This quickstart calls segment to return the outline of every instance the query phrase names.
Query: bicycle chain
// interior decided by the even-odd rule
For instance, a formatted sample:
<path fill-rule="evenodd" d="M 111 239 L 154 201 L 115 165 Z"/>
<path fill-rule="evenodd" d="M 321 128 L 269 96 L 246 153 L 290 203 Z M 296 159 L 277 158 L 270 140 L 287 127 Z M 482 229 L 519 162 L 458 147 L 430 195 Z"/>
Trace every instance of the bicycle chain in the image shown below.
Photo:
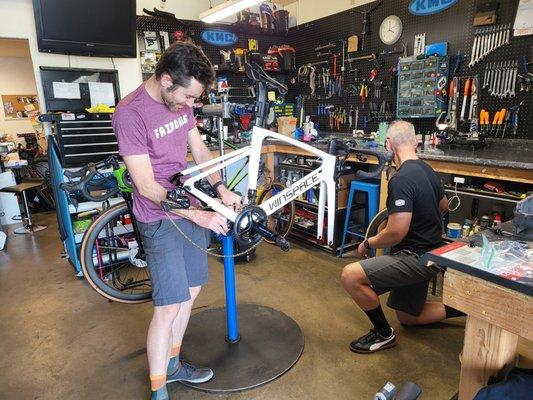
<path fill-rule="evenodd" d="M 206 249 L 199 245 L 195 242 L 183 232 L 179 226 L 175 223 L 173 218 L 165 211 L 166 216 L 171 222 L 180 234 L 190 243 L 195 247 L 207 254 L 216 258 L 232 258 L 244 256 L 252 252 L 263 240 L 262 237 L 258 242 L 248 249 L 240 253 L 235 254 L 231 255 L 221 255 L 216 253 L 210 252 Z"/>

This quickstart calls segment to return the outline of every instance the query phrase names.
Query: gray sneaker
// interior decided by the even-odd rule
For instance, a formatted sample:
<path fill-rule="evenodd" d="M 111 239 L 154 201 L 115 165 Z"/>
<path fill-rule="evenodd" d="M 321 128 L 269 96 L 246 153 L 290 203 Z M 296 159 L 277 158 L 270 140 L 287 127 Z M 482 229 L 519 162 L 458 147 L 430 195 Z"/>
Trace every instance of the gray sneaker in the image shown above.
<path fill-rule="evenodd" d="M 162 388 L 151 392 L 151 396 L 150 400 L 169 400 L 169 398 L 166 386 L 165 386 Z"/>
<path fill-rule="evenodd" d="M 188 363 L 183 363 L 183 361 L 177 371 L 172 374 L 167 376 L 167 383 L 179 381 L 191 383 L 204 383 L 212 379 L 213 375 L 213 371 L 209 368 L 205 367 L 196 367 Z"/>

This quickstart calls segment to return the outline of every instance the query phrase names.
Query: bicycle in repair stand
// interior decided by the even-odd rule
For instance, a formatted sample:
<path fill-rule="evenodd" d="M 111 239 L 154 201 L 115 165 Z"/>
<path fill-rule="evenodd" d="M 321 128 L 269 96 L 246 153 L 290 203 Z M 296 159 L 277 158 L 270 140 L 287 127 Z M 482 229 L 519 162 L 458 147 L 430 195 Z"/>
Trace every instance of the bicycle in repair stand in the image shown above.
<path fill-rule="evenodd" d="M 363 179 L 377 177 L 392 155 L 381 150 L 362 148 L 353 143 L 341 143 L 335 140 L 330 141 L 326 152 L 309 145 L 265 129 L 254 127 L 250 145 L 225 155 L 187 169 L 175 175 L 172 179 L 177 188 L 168 192 L 166 200 L 160 205 L 172 222 L 172 209 L 189 209 L 191 195 L 200 201 L 204 207 L 218 212 L 227 218 L 230 234 L 250 252 L 264 239 L 286 251 L 291 248 L 285 237 L 290 227 L 287 223 L 269 223 L 272 219 L 279 222 L 286 218 L 280 211 L 294 206 L 293 201 L 308 190 L 319 185 L 318 219 L 317 239 L 321 239 L 323 235 L 326 201 L 328 206 L 327 244 L 333 245 L 336 182 L 349 155 L 355 153 L 361 160 L 365 155 L 376 156 L 379 164 L 370 171 L 357 170 L 356 177 Z M 96 164 L 91 164 L 75 172 L 66 171 L 67 178 L 81 178 L 78 182 L 62 184 L 62 188 L 70 193 L 79 193 L 84 198 L 94 201 L 103 201 L 119 193 L 125 201 L 106 209 L 93 223 L 84 235 L 80 255 L 83 274 L 94 289 L 103 296 L 114 301 L 126 303 L 138 303 L 151 300 L 151 287 L 141 239 L 137 229 L 135 217 L 132 211 L 132 183 L 125 167 L 120 167 L 115 157 Z M 270 195 L 257 197 L 257 188 L 262 144 L 267 139 L 274 139 L 280 142 L 297 147 L 318 157 L 319 161 L 315 169 L 287 188 L 278 187 L 275 191 L 266 190 Z M 202 184 L 202 178 L 246 158 L 248 162 L 248 187 L 243 200 L 243 206 L 238 212 L 222 204 L 211 191 Z M 114 178 L 118 184 L 96 195 L 91 193 L 91 189 L 104 187 Z M 100 170 L 111 166 L 114 172 L 112 178 L 103 176 Z M 174 224 L 179 234 L 187 236 Z M 207 252 L 219 258 L 224 256 Z M 198 245 L 188 239 L 194 247 Z"/>

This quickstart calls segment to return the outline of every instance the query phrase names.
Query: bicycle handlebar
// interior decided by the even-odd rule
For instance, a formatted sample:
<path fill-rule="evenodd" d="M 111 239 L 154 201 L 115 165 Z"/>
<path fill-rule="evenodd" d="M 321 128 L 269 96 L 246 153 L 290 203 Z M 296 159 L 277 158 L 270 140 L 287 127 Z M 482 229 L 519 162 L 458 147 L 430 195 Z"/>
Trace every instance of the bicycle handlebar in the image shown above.
<path fill-rule="evenodd" d="M 113 156 L 97 163 L 89 163 L 84 167 L 76 171 L 64 171 L 64 175 L 69 179 L 76 178 L 80 178 L 80 180 L 76 182 L 61 183 L 60 188 L 69 194 L 75 193 L 79 193 L 87 200 L 97 202 L 102 202 L 119 193 L 120 191 L 118 186 L 112 188 L 97 196 L 92 195 L 86 187 L 99 171 L 98 170 L 109 166 L 118 167 L 118 160 Z"/>
<path fill-rule="evenodd" d="M 392 153 L 387 151 L 383 152 L 382 150 L 365 148 L 359 148 L 355 145 L 348 143 L 343 143 L 333 138 L 328 144 L 327 153 L 338 156 L 343 154 L 347 156 L 351 153 L 361 154 L 375 156 L 378 160 L 378 165 L 367 172 L 360 170 L 356 171 L 356 177 L 363 179 L 368 179 L 377 177 L 382 171 L 386 164 L 392 160 Z"/>

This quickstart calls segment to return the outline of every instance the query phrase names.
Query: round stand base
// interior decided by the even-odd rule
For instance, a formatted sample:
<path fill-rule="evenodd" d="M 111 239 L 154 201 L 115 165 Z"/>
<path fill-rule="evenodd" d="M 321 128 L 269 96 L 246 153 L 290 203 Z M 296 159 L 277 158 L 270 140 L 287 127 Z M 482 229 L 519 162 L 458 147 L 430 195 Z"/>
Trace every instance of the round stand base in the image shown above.
<path fill-rule="evenodd" d="M 272 381 L 286 372 L 297 362 L 303 351 L 304 345 L 303 333 L 295 321 L 283 313 L 268 307 L 251 304 L 238 305 L 238 314 L 240 339 L 235 343 L 231 343 L 226 340 L 226 308 L 209 309 L 198 313 L 191 317 L 183 343 L 183 357 L 194 365 L 210 367 L 215 373 L 211 381 L 201 384 L 183 384 L 196 389 L 209 392 L 235 392 L 254 388 Z"/>
<path fill-rule="evenodd" d="M 34 225 L 17 228 L 12 231 L 16 234 L 30 234 L 43 230 L 47 228 L 47 226 L 34 224 Z"/>

